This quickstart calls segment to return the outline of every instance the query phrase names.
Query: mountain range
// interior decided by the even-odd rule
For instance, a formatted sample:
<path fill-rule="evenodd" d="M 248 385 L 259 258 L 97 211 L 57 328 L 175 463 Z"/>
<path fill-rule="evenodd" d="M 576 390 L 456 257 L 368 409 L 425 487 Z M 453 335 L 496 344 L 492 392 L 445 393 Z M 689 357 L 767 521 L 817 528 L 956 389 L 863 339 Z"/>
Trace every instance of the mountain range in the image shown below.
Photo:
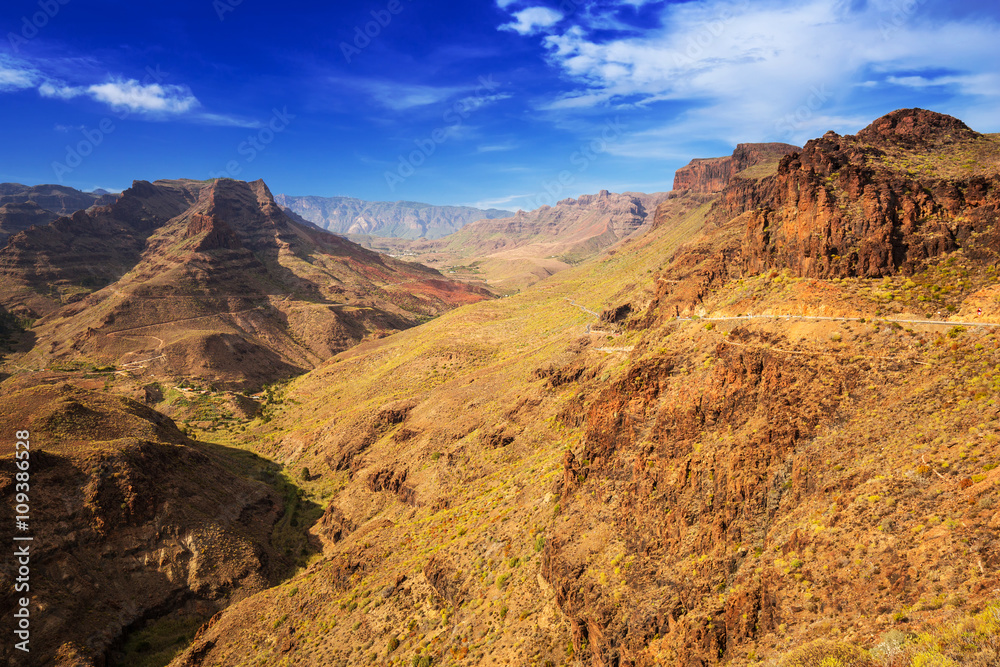
<path fill-rule="evenodd" d="M 413 239 L 435 239 L 454 233 L 469 223 L 477 220 L 505 218 L 514 215 L 509 211 L 494 209 L 485 210 L 464 206 L 437 206 L 415 202 L 375 202 L 346 197 L 292 196 L 280 194 L 275 197 L 277 203 L 324 229 L 341 235 L 364 235 Z"/>
<path fill-rule="evenodd" d="M 27 186 L 16 183 L 0 183 L 0 247 L 4 244 L 11 235 L 35 225 L 45 225 L 61 216 L 69 215 L 78 210 L 85 209 L 98 203 L 108 203 L 111 199 L 110 193 L 100 190 L 88 193 L 64 186 L 54 185 Z"/>
<path fill-rule="evenodd" d="M 499 298 L 477 286 L 472 265 L 465 276 L 378 254 L 287 214 L 262 181 L 139 181 L 113 201 L 14 234 L 0 254 L 0 298 L 5 354 L 0 424 L 32 433 L 33 552 L 34 647 L 44 665 L 500 665 L 874 667 L 996 664 L 1000 657 L 1000 405 L 1000 135 L 980 134 L 953 116 L 901 108 L 852 135 L 827 134 L 804 145 L 738 144 L 732 156 L 696 160 L 676 173 L 673 193 L 599 193 L 502 220 L 474 222 L 447 239 L 382 241 L 396 250 L 472 260 L 499 281 L 520 249 L 531 263 L 557 258 L 562 265 Z M 0 467 L 0 495 L 13 507 L 16 480 L 11 465 Z M 0 573 L 5 586 L 16 576 L 8 558 Z M 15 664 L 10 642 L 0 645 L 0 659 Z M 0 450 L 12 463 L 14 443 Z"/>
<path fill-rule="evenodd" d="M 21 362 L 41 367 L 78 362 L 142 369 L 153 377 L 197 377 L 225 386 L 257 386 L 307 370 L 370 335 L 379 335 L 405 328 L 454 306 L 488 297 L 484 290 L 445 280 L 436 270 L 378 255 L 332 234 L 298 222 L 281 211 L 265 184 L 219 180 L 210 182 L 178 181 L 136 182 L 110 205 L 96 207 L 14 235 L 0 252 L 0 304 L 18 316 L 34 319 L 38 344 Z"/>

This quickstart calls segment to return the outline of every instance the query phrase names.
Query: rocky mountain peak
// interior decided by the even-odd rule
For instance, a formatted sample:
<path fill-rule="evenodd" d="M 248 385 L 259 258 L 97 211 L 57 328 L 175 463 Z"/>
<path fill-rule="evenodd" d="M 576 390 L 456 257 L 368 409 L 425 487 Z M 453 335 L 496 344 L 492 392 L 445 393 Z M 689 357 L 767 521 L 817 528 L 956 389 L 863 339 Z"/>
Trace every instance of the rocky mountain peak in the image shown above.
<path fill-rule="evenodd" d="M 982 136 L 970 128 L 962 121 L 949 115 L 918 108 L 896 110 L 876 120 L 858 133 L 857 137 L 863 141 L 881 147 L 897 146 L 907 148 L 929 147 L 940 144 L 948 144 L 976 139 Z"/>

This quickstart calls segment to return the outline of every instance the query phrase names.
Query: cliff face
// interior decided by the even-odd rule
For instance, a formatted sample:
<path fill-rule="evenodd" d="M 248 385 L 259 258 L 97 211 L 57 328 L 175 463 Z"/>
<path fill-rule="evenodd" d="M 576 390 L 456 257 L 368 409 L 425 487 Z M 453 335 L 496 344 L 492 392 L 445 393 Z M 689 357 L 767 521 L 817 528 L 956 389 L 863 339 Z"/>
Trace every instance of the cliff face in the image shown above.
<path fill-rule="evenodd" d="M 747 212 L 742 269 L 753 274 L 774 267 L 789 268 L 802 277 L 876 277 L 914 273 L 926 260 L 963 247 L 971 256 L 997 261 L 1000 251 L 1000 232 L 995 225 L 1000 209 L 1000 178 L 997 174 L 1000 140 L 976 133 L 954 118 L 918 109 L 898 111 L 880 119 L 854 136 L 839 136 L 832 132 L 807 144 L 801 153 L 784 158 L 773 181 L 753 186 L 737 182 L 723 194 L 724 218 Z"/>
<path fill-rule="evenodd" d="M 414 202 L 372 202 L 346 197 L 291 196 L 280 194 L 275 197 L 278 204 L 287 208 L 320 227 L 336 234 L 366 235 L 412 239 L 436 239 L 455 232 L 471 222 L 478 220 L 511 217 L 512 212 L 495 209 L 486 210 L 462 206 L 436 206 Z"/>
<path fill-rule="evenodd" d="M 739 172 L 752 167 L 774 161 L 790 153 L 800 150 L 797 146 L 780 143 L 749 143 L 738 145 L 731 156 L 703 159 L 695 159 L 675 173 L 673 190 L 679 192 L 683 191 L 693 194 L 709 194 L 721 192 Z"/>
<path fill-rule="evenodd" d="M 112 204 L 78 211 L 70 217 L 62 217 L 48 224 L 21 231 L 10 238 L 6 247 L 0 249 L 0 302 L 14 312 L 35 318 L 54 311 L 66 300 L 71 300 L 96 288 L 102 287 L 120 278 L 139 260 L 147 239 L 154 230 L 189 207 L 197 197 L 202 184 L 180 181 L 160 181 L 154 184 L 138 180 Z"/>

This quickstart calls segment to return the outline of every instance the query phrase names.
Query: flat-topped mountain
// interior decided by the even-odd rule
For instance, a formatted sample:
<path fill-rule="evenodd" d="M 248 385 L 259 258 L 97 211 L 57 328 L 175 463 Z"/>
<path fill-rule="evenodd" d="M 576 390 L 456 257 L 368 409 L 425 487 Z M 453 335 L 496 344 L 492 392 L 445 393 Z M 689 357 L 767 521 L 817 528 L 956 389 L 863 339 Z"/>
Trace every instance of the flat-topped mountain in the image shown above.
<path fill-rule="evenodd" d="M 448 235 L 477 220 L 509 217 L 513 215 L 510 211 L 494 209 L 485 210 L 466 206 L 437 206 L 415 202 L 375 202 L 346 197 L 291 196 L 280 194 L 274 198 L 278 204 L 289 209 L 322 228 L 337 234 L 365 235 L 411 239 L 425 238 L 434 239 Z"/>
<path fill-rule="evenodd" d="M 159 377 L 199 377 L 224 386 L 255 386 L 308 369 L 369 335 L 400 330 L 458 305 L 487 298 L 483 290 L 447 280 L 433 269 L 379 255 L 335 235 L 296 222 L 279 207 L 262 181 L 250 183 L 219 179 L 211 182 L 172 181 L 138 182 L 110 206 L 96 208 L 17 235 L 0 254 L 0 297 L 12 312 L 44 317 L 35 325 L 40 344 L 24 361 L 39 365 L 85 359 Z"/>
<path fill-rule="evenodd" d="M 747 143 L 738 145 L 731 156 L 692 160 L 689 164 L 675 172 L 674 184 L 673 188 L 675 192 L 688 192 L 694 194 L 711 194 L 720 192 L 738 174 L 755 166 L 759 172 L 775 168 L 782 157 L 790 153 L 801 150 L 797 146 L 781 143 Z"/>

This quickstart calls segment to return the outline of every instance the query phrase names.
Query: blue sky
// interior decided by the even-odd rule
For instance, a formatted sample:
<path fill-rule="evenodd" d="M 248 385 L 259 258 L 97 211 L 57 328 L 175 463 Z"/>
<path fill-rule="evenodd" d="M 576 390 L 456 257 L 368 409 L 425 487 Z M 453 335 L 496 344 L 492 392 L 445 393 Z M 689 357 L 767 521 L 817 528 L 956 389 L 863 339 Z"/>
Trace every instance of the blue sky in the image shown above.
<path fill-rule="evenodd" d="M 135 179 L 232 177 L 249 180 L 263 177 L 274 192 L 528 209 L 597 190 L 669 191 L 674 170 L 693 158 L 728 154 L 737 142 L 762 141 L 802 142 L 831 130 L 851 134 L 894 108 L 918 106 L 957 115 L 979 131 L 1000 132 L 1000 8 L 994 3 L 927 0 L 693 0 L 682 2 L 635 0 L 493 0 L 453 2 L 403 0 L 327 3 L 254 0 L 175 0 L 169 3 L 67 0 L 7 0 L 0 12 L 0 180 L 122 190 Z"/>

